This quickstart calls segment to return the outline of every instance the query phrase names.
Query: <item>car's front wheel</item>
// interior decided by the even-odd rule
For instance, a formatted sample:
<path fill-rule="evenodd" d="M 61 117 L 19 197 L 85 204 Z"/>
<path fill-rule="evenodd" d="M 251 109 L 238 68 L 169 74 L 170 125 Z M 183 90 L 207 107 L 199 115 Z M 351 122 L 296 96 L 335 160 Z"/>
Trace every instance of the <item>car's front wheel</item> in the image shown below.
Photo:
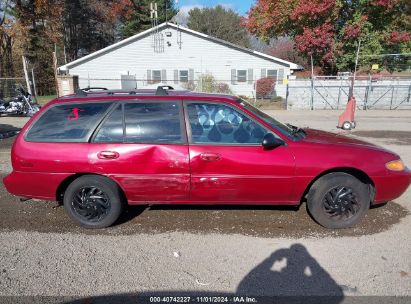
<path fill-rule="evenodd" d="M 308 209 L 313 218 L 321 225 L 327 228 L 331 228 L 335 229 L 352 227 L 360 221 L 369 208 L 370 202 L 369 186 L 352 175 L 345 173 L 331 173 L 323 176 L 316 181 L 311 187 L 307 197 L 307 203 Z"/>
<path fill-rule="evenodd" d="M 117 220 L 121 213 L 123 208 L 122 196 L 118 185 L 109 179 L 102 176 L 94 175 L 86 175 L 78 178 L 69 185 L 64 194 L 64 206 L 70 218 L 80 225 L 86 228 L 104 228 L 110 226 Z"/>

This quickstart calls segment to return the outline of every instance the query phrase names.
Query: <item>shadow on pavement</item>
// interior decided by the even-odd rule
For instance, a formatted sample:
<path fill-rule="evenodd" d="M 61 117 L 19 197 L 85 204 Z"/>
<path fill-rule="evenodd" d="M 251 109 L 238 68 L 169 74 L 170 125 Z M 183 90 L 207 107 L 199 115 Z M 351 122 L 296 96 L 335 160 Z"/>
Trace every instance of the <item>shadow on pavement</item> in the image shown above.
<path fill-rule="evenodd" d="M 8 138 L 16 135 L 21 129 L 11 125 L 7 124 L 1 124 L 0 122 L 0 139 Z"/>
<path fill-rule="evenodd" d="M 339 303 L 343 296 L 343 290 L 308 252 L 304 246 L 300 244 L 293 244 L 290 248 L 280 249 L 274 252 L 265 260 L 250 272 L 242 281 L 238 286 L 237 293 L 243 295 L 264 295 L 287 296 L 303 295 L 322 296 L 333 296 L 327 300 L 328 304 Z"/>
<path fill-rule="evenodd" d="M 113 294 L 81 298 L 77 297 L 65 298 L 47 298 L 51 304 L 54 299 L 60 303 L 73 304 L 130 303 L 281 303 L 336 304 L 341 303 L 344 298 L 343 290 L 330 275 L 308 252 L 302 244 L 295 244 L 290 247 L 277 250 L 248 273 L 240 283 L 235 293 L 214 292 L 206 289 L 183 291 L 164 291 L 156 290 L 123 294 Z M 34 303 L 37 297 L 32 297 L 30 303 Z"/>
<path fill-rule="evenodd" d="M 82 297 L 78 296 L 56 297 L 42 296 L 0 297 L 2 303 L 22 304 L 51 303 L 79 304 L 134 303 L 218 303 L 299 304 L 364 304 L 368 303 L 379 304 L 408 304 L 410 297 L 402 296 L 348 296 L 344 295 L 345 286 L 338 284 L 307 250 L 302 244 L 295 243 L 289 248 L 278 249 L 254 268 L 242 279 L 234 293 L 213 291 L 207 286 L 201 287 L 196 290 L 150 290 L 139 292 L 135 292 Z M 213 286 L 218 290 L 220 286 Z"/>

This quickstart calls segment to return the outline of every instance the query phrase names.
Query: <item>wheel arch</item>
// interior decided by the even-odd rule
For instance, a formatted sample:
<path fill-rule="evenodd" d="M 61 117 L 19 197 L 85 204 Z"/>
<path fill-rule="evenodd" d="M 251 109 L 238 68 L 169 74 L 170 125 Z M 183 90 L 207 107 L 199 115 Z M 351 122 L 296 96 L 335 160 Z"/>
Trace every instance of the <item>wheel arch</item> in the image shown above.
<path fill-rule="evenodd" d="M 300 200 L 300 204 L 306 198 L 312 186 L 317 180 L 326 175 L 332 173 L 345 173 L 353 176 L 357 178 L 362 182 L 368 185 L 369 189 L 370 197 L 370 202 L 374 202 L 375 190 L 375 184 L 371 177 L 368 174 L 361 170 L 356 168 L 350 167 L 335 167 L 337 168 L 332 168 L 324 171 L 319 174 L 314 178 L 312 180 L 307 186 Z"/>
<path fill-rule="evenodd" d="M 69 185 L 75 180 L 79 178 L 80 177 L 88 175 L 93 175 L 100 176 L 106 178 L 116 184 L 120 190 L 121 195 L 122 195 L 125 202 L 127 202 L 127 197 L 124 190 L 119 183 L 115 180 L 106 175 L 93 173 L 84 172 L 82 173 L 76 173 L 67 177 L 61 182 L 56 191 L 56 201 L 61 202 L 63 201 L 64 193 Z"/>

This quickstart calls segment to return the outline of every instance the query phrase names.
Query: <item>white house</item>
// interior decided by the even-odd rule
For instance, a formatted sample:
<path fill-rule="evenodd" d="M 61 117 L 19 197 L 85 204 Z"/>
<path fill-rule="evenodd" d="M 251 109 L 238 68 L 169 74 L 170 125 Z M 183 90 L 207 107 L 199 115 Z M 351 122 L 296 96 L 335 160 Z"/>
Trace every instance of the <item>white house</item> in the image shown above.
<path fill-rule="evenodd" d="M 200 76 L 206 74 L 212 74 L 218 83 L 226 83 L 234 94 L 252 97 L 255 93 L 255 81 L 263 77 L 271 76 L 277 79 L 276 91 L 277 95 L 285 97 L 286 91 L 282 80 L 288 78 L 294 71 L 302 69 L 299 65 L 262 53 L 241 47 L 225 41 L 170 23 L 164 23 L 156 27 L 133 36 L 60 67 L 60 72 L 79 76 L 79 87 L 106 87 L 112 89 L 128 89 L 142 88 L 159 82 L 181 87 L 191 87 L 195 86 L 197 90 L 202 90 Z"/>

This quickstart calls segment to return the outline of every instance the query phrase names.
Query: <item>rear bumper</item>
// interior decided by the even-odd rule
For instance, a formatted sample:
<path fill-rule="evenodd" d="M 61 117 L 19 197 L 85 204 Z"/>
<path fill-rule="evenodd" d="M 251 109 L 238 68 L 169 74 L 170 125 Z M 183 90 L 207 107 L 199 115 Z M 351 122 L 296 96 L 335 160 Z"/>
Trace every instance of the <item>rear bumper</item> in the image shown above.
<path fill-rule="evenodd" d="M 50 173 L 28 172 L 14 171 L 4 178 L 3 182 L 8 192 L 14 195 L 19 196 L 25 197 L 42 199 L 49 200 L 56 200 L 56 193 L 59 186 L 63 181 L 66 178 L 73 174 L 67 173 Z"/>
<path fill-rule="evenodd" d="M 389 172 L 388 175 L 381 177 L 375 177 L 373 178 L 375 185 L 375 190 L 376 190 L 374 202 L 376 204 L 387 202 L 395 199 L 399 197 L 406 191 L 409 186 L 411 182 L 411 172 L 408 168 L 401 172 Z"/>

